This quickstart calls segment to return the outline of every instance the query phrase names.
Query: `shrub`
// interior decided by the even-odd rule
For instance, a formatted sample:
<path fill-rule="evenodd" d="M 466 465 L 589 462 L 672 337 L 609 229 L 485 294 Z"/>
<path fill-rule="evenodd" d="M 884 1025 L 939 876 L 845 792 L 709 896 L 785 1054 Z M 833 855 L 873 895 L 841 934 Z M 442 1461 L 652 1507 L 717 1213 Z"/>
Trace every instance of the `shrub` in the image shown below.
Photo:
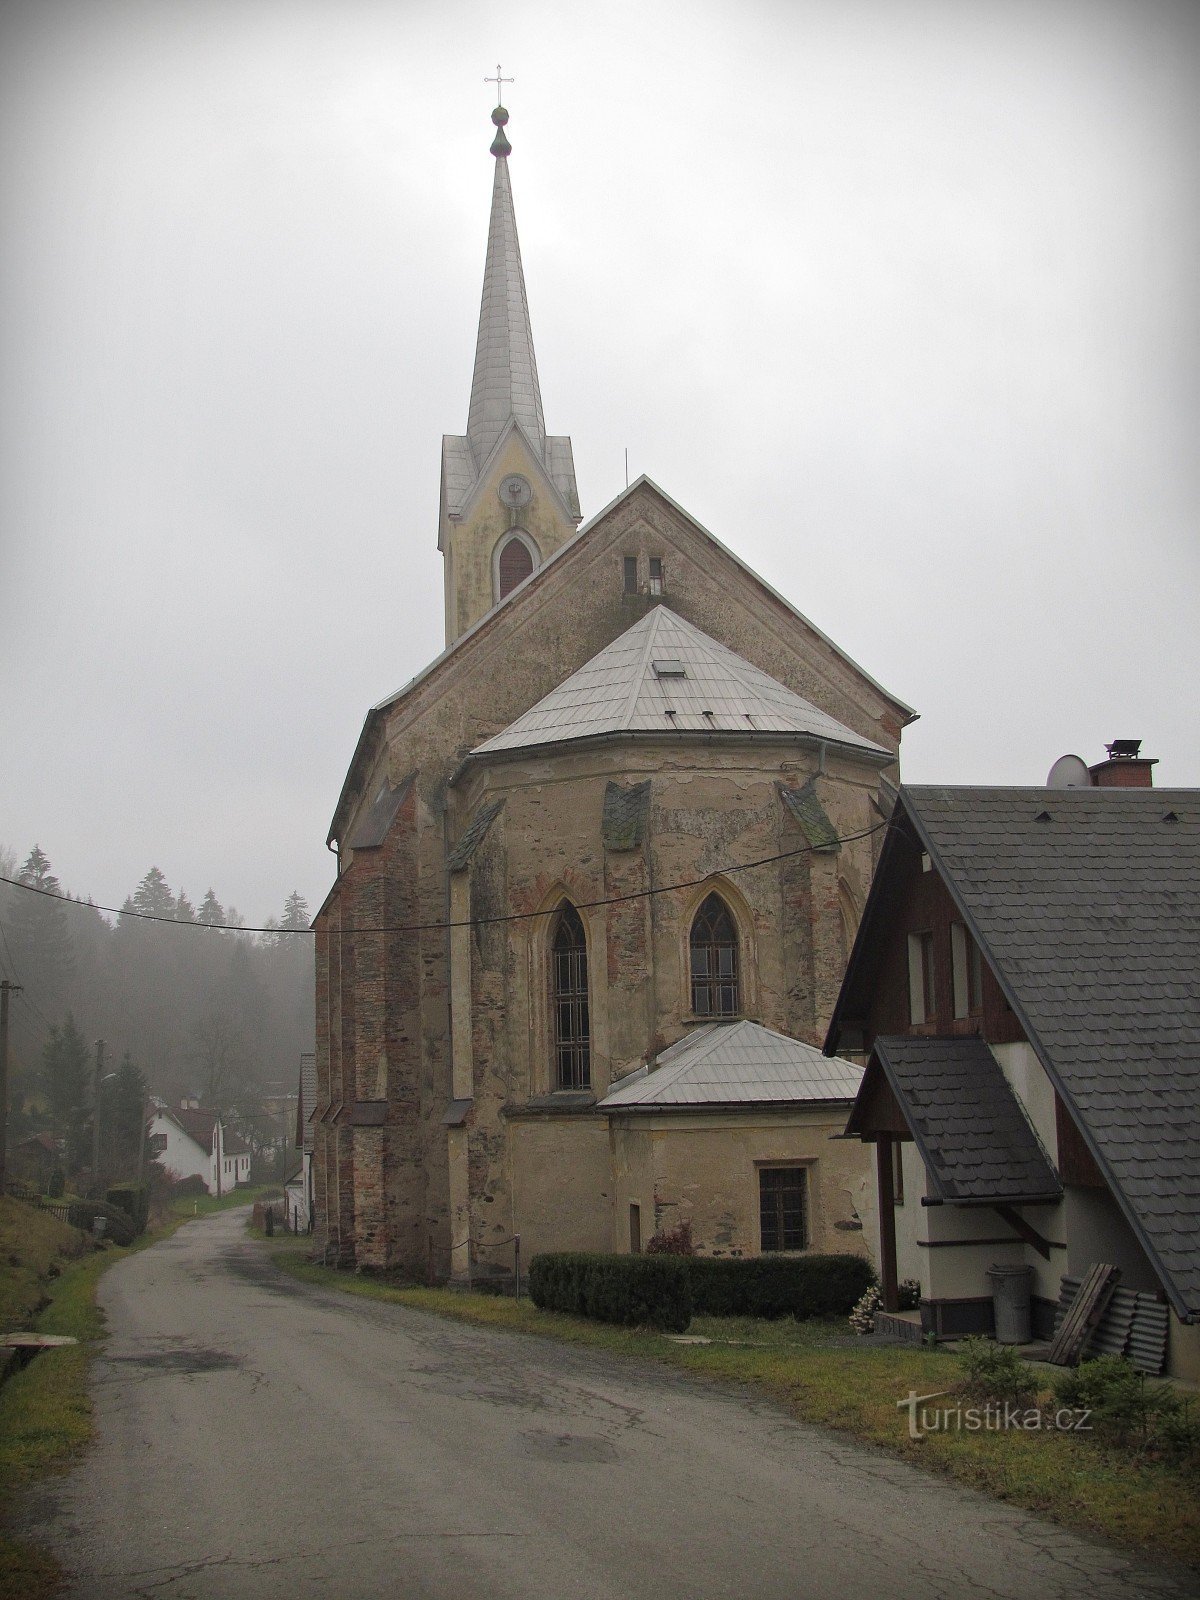
<path fill-rule="evenodd" d="M 921 1295 L 920 1284 L 918 1280 L 912 1278 L 901 1280 L 898 1286 L 898 1309 L 903 1311 L 919 1310 Z"/>
<path fill-rule="evenodd" d="M 171 1192 L 174 1197 L 200 1197 L 209 1195 L 209 1189 L 203 1178 L 198 1175 L 191 1175 L 175 1181 Z"/>
<path fill-rule="evenodd" d="M 961 1385 L 964 1392 L 972 1398 L 983 1402 L 1031 1404 L 1036 1392 L 1030 1369 L 1021 1360 L 1013 1346 L 998 1344 L 980 1334 L 964 1339 L 960 1355 L 964 1374 Z"/>
<path fill-rule="evenodd" d="M 104 1202 L 79 1200 L 69 1202 L 69 1220 L 71 1225 L 89 1234 L 95 1233 L 95 1221 L 98 1216 L 104 1219 L 104 1236 L 119 1245 L 127 1245 L 133 1242 L 135 1235 L 133 1222 L 125 1211 Z"/>
<path fill-rule="evenodd" d="M 875 1273 L 866 1258 L 849 1255 L 791 1257 L 770 1254 L 746 1259 L 692 1257 L 686 1261 L 695 1313 L 719 1316 L 746 1316 L 772 1319 L 790 1315 L 798 1319 L 846 1315 L 864 1293 L 875 1284 Z"/>
<path fill-rule="evenodd" d="M 695 1255 L 691 1221 L 686 1219 L 679 1223 L 675 1229 L 656 1232 L 646 1243 L 646 1255 L 662 1254 L 691 1257 Z"/>
<path fill-rule="evenodd" d="M 1090 1424 L 1097 1437 L 1124 1447 L 1148 1445 L 1154 1436 L 1165 1434 L 1177 1446 L 1187 1446 L 1186 1413 L 1182 1399 L 1169 1385 L 1151 1383 L 1123 1356 L 1105 1356 L 1082 1363 L 1055 1380 L 1054 1395 L 1062 1407 L 1091 1411 Z"/>
<path fill-rule="evenodd" d="M 529 1295 L 537 1307 L 627 1326 L 648 1326 L 672 1332 L 683 1332 L 691 1321 L 692 1305 L 685 1260 L 670 1256 L 623 1255 L 577 1252 L 561 1252 L 535 1255 L 529 1267 Z"/>
<path fill-rule="evenodd" d="M 882 1296 L 878 1286 L 871 1286 L 860 1298 L 851 1309 L 848 1320 L 852 1329 L 857 1335 L 865 1336 L 874 1332 L 876 1314 L 882 1304 Z"/>

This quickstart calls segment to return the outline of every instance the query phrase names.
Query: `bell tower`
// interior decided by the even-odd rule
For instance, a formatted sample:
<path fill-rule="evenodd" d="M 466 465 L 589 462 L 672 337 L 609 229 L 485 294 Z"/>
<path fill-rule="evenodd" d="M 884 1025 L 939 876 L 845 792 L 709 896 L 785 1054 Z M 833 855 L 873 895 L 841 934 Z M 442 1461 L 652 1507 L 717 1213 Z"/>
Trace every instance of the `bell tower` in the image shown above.
<path fill-rule="evenodd" d="M 570 437 L 546 434 L 508 167 L 507 110 L 499 105 L 491 115 L 496 131 L 491 147 L 495 171 L 474 370 L 466 435 L 444 435 L 442 444 L 439 543 L 444 559 L 446 642 L 449 647 L 570 538 L 581 520 Z"/>

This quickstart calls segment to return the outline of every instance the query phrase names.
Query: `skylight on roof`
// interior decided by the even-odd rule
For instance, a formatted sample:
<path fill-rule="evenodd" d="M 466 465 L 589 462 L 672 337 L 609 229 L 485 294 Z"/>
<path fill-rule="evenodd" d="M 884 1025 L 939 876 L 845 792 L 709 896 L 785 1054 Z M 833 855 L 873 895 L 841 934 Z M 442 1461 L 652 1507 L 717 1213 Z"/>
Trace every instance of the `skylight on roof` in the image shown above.
<path fill-rule="evenodd" d="M 687 674 L 685 666 L 681 661 L 674 659 L 657 660 L 652 663 L 655 676 L 660 679 L 665 678 L 685 678 Z"/>

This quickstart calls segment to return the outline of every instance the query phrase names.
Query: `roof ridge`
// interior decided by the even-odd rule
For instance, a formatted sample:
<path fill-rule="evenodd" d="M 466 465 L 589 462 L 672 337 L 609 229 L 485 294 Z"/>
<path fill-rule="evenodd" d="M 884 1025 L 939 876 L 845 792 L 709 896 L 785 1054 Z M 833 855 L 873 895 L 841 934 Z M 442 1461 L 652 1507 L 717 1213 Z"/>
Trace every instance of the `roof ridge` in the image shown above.
<path fill-rule="evenodd" d="M 653 608 L 642 621 L 646 623 L 646 635 L 636 671 L 631 675 L 632 681 L 623 711 L 618 725 L 627 726 L 632 716 L 641 693 L 647 666 L 659 629 L 659 619 L 661 612 L 670 608 L 660 605 Z M 639 622 L 617 638 L 626 637 L 643 623 Z"/>

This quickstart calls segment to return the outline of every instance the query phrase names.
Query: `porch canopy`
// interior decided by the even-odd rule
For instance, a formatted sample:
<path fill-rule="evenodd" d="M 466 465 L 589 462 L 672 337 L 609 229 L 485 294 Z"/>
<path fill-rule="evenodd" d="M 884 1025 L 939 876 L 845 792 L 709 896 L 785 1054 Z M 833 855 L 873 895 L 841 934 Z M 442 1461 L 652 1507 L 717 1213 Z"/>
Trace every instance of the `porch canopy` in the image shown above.
<path fill-rule="evenodd" d="M 1062 1188 L 1054 1168 L 989 1046 L 980 1037 L 878 1036 L 845 1132 L 871 1142 L 912 1136 L 929 1174 L 932 1200 L 961 1205 L 1053 1203 L 1062 1198 Z"/>

